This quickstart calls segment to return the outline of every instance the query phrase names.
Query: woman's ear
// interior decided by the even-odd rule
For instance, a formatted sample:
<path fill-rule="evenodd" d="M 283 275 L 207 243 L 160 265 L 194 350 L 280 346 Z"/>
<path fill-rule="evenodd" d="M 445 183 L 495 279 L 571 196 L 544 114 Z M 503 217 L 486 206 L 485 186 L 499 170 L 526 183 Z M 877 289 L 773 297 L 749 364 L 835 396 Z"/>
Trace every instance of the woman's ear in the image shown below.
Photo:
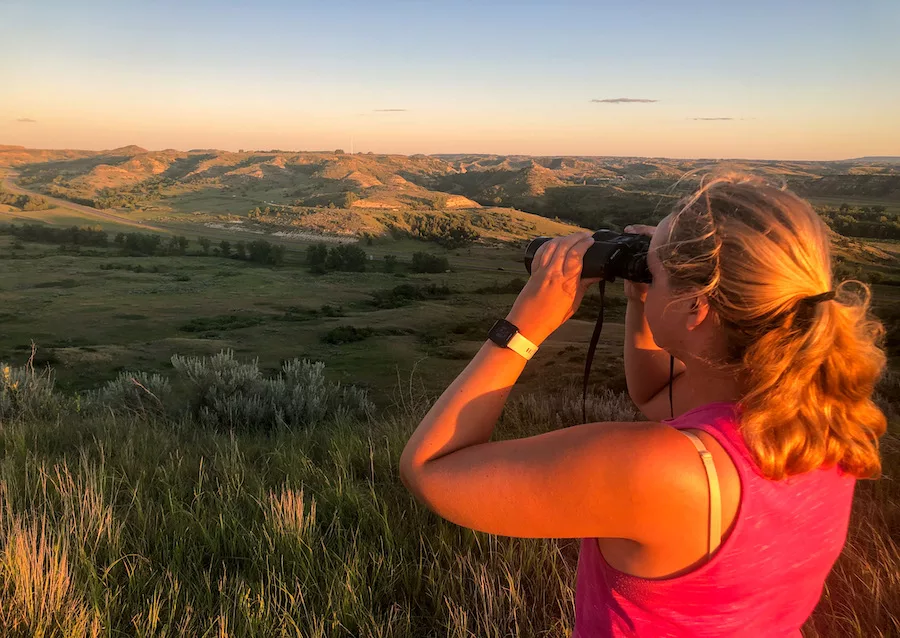
<path fill-rule="evenodd" d="M 699 327 L 710 315 L 710 309 L 707 296 L 702 294 L 701 296 L 693 300 L 691 309 L 687 317 L 687 329 L 692 331 Z"/>

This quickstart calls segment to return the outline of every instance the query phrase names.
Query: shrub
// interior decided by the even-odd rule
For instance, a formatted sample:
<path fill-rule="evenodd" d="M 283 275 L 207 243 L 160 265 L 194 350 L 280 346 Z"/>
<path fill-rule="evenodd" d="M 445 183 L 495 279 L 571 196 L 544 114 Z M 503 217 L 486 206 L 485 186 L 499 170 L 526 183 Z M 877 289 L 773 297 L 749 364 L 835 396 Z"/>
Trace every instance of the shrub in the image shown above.
<path fill-rule="evenodd" d="M 115 379 L 108 382 L 93 396 L 89 395 L 89 399 L 93 408 L 101 407 L 122 414 L 133 414 L 143 416 L 163 416 L 171 407 L 171 398 L 172 390 L 169 381 L 162 375 L 139 372 L 123 372 Z"/>
<path fill-rule="evenodd" d="M 433 241 L 449 249 L 456 249 L 467 245 L 478 239 L 479 234 L 465 218 L 461 216 L 444 215 L 444 216 L 425 215 L 410 213 L 404 216 L 409 227 L 408 236 L 429 241 Z"/>
<path fill-rule="evenodd" d="M 489 286 L 479 288 L 474 291 L 477 294 L 519 294 L 527 281 L 522 278 L 515 278 L 504 284 L 495 283 Z"/>
<path fill-rule="evenodd" d="M 339 317 L 344 316 L 343 309 L 341 306 L 334 306 L 327 304 L 323 304 L 319 311 L 323 317 Z"/>
<path fill-rule="evenodd" d="M 349 325 L 339 326 L 327 332 L 320 338 L 323 343 L 336 345 L 361 341 L 373 335 L 376 332 L 370 328 L 359 328 Z"/>
<path fill-rule="evenodd" d="M 240 315 L 233 314 L 208 317 L 196 317 L 179 327 L 179 330 L 186 332 L 210 332 L 239 329 L 254 326 L 263 322 L 264 317 L 256 315 Z"/>
<path fill-rule="evenodd" d="M 412 258 L 411 268 L 413 272 L 420 273 L 443 273 L 450 269 L 448 258 L 422 252 L 416 252 Z"/>
<path fill-rule="evenodd" d="M 404 306 L 418 300 L 437 299 L 444 298 L 453 292 L 448 286 L 431 284 L 423 286 L 417 286 L 413 284 L 401 284 L 389 290 L 383 290 L 370 293 L 372 298 L 371 303 L 378 308 L 394 308 Z"/>
<path fill-rule="evenodd" d="M 201 424 L 215 429 L 268 430 L 278 426 L 291 428 L 312 427 L 332 418 L 360 418 L 369 416 L 373 408 L 364 390 L 327 381 L 324 375 L 325 363 L 296 359 L 285 362 L 280 373 L 275 378 L 264 378 L 260 371 L 256 360 L 246 364 L 237 360 L 231 351 L 223 351 L 212 357 L 192 357 L 172 356 L 172 362 L 179 380 L 186 385 L 189 415 Z"/>
<path fill-rule="evenodd" d="M 54 416 L 60 407 L 61 401 L 55 390 L 55 382 L 50 369 L 37 373 L 30 361 L 25 367 L 17 367 L 0 362 L 0 423 L 15 420 L 23 417 L 46 418 Z"/>

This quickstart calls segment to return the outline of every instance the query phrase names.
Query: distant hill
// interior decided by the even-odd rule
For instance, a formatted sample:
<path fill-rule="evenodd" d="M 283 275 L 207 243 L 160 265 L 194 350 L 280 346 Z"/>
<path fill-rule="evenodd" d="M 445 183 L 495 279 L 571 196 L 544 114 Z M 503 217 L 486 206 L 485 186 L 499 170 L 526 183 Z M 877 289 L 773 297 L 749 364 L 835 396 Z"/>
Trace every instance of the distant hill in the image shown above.
<path fill-rule="evenodd" d="M 0 167 L 11 167 L 29 164 L 75 159 L 96 155 L 98 151 L 70 150 L 28 149 L 21 146 L 0 145 Z"/>
<path fill-rule="evenodd" d="M 881 162 L 896 163 L 900 163 L 900 156 L 868 156 L 864 157 L 856 158 L 849 161 L 860 162 Z"/>
<path fill-rule="evenodd" d="M 0 146 L 0 165 L 18 170 L 20 185 L 51 195 L 103 208 L 135 209 L 154 216 L 189 214 L 222 218 L 237 215 L 273 223 L 345 233 L 382 233 L 409 227 L 411 218 L 424 229 L 423 217 L 447 220 L 480 220 L 483 232 L 489 236 L 487 219 L 513 209 L 590 228 L 607 227 L 620 228 L 629 223 L 653 223 L 668 212 L 675 201 L 696 186 L 702 174 L 723 166 L 769 176 L 812 198 L 884 201 L 892 207 L 900 202 L 900 162 L 895 158 L 874 157 L 836 162 L 675 160 L 663 158 L 452 154 L 403 156 L 366 153 L 267 151 L 234 152 L 212 149 L 150 151 L 135 145 L 100 151 L 28 149 L 16 146 Z M 514 224 L 498 221 L 495 236 L 527 237 L 530 222 Z"/>
<path fill-rule="evenodd" d="M 98 154 L 109 156 L 119 156 L 136 155 L 149 153 L 150 152 L 146 149 L 136 145 L 127 145 L 129 146 L 120 147 L 115 149 L 102 151 Z"/>

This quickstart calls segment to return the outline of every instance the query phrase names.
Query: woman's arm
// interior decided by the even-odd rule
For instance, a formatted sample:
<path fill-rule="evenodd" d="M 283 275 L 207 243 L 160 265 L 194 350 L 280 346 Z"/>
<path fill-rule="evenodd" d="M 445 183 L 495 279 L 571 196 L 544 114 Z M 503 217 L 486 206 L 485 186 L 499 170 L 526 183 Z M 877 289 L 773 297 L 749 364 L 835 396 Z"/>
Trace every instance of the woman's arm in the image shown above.
<path fill-rule="evenodd" d="M 510 349 L 500 347 L 490 341 L 486 341 L 474 358 L 446 390 L 425 416 L 409 440 L 402 454 L 400 463 L 401 477 L 408 486 L 416 472 L 426 464 L 461 449 L 489 441 L 494 428 L 511 390 L 527 363 L 525 359 Z M 517 325 L 515 316 L 508 316 L 507 320 Z M 520 330 L 525 337 L 531 338 L 528 334 Z"/>
<path fill-rule="evenodd" d="M 626 309 L 624 357 L 627 389 L 632 400 L 641 410 L 655 397 L 667 388 L 669 381 L 670 355 L 656 344 L 652 334 L 644 312 L 644 302 L 636 293 L 629 296 Z M 678 376 L 686 370 L 682 361 L 675 359 L 674 377 Z"/>
<path fill-rule="evenodd" d="M 626 280 L 624 286 L 627 300 L 625 327 L 624 357 L 627 389 L 632 400 L 650 420 L 661 420 L 670 416 L 668 398 L 664 401 L 666 408 L 664 412 L 649 407 L 661 404 L 660 400 L 655 400 L 663 391 L 667 391 L 670 380 L 670 355 L 660 348 L 655 341 L 646 318 L 644 304 L 648 289 L 648 284 L 631 282 Z M 624 228 L 625 232 L 641 234 L 652 237 L 656 231 L 656 227 L 647 225 L 631 225 Z M 675 359 L 672 382 L 686 370 L 682 361 Z"/>
<path fill-rule="evenodd" d="M 511 350 L 499 347 L 488 340 L 477 355 L 444 393 L 424 418 L 405 447 L 401 460 L 401 475 L 409 478 L 425 464 L 464 448 L 489 441 L 494 427 L 505 404 L 509 393 L 525 366 L 526 360 Z M 583 255 L 594 242 L 590 233 L 580 233 L 550 241 L 541 246 L 533 261 L 533 273 L 514 304 L 506 319 L 518 327 L 520 333 L 538 346 L 575 312 L 588 286 L 596 280 L 580 280 Z M 462 409 L 467 408 L 465 422 L 461 417 Z"/>
<path fill-rule="evenodd" d="M 438 515 L 471 529 L 518 537 L 617 537 L 652 543 L 678 526 L 685 515 L 695 515 L 689 504 L 700 500 L 695 491 L 706 486 L 685 468 L 697 463 L 692 447 L 676 430 L 658 423 L 594 423 L 571 427 L 524 439 L 490 442 L 492 431 L 511 389 L 527 362 L 517 354 L 488 341 L 422 420 L 402 452 L 399 474 L 407 488 Z M 588 233 L 554 240 L 543 245 L 535 257 L 532 275 L 507 317 L 527 338 L 539 344 L 575 312 L 588 285 L 597 280 L 580 280 L 582 255 L 593 242 Z"/>

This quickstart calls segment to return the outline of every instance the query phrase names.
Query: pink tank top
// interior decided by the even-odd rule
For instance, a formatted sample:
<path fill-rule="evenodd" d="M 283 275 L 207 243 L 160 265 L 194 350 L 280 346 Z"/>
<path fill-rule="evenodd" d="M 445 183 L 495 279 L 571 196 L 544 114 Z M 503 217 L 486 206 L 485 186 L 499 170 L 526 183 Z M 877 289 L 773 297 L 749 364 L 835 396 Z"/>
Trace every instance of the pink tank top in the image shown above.
<path fill-rule="evenodd" d="M 734 528 L 710 560 L 691 572 L 671 579 L 653 580 L 628 575 L 606 564 L 595 539 L 582 539 L 577 571 L 575 629 L 571 638 L 640 637 L 667 637 L 678 638 L 801 637 L 800 629 L 819 601 L 825 578 L 842 550 L 847 534 L 855 478 L 835 468 L 818 470 L 779 481 L 768 480 L 759 472 L 737 428 L 736 408 L 734 403 L 711 403 L 664 422 L 677 429 L 699 429 L 712 435 L 730 455 L 740 477 L 742 494 Z"/>

